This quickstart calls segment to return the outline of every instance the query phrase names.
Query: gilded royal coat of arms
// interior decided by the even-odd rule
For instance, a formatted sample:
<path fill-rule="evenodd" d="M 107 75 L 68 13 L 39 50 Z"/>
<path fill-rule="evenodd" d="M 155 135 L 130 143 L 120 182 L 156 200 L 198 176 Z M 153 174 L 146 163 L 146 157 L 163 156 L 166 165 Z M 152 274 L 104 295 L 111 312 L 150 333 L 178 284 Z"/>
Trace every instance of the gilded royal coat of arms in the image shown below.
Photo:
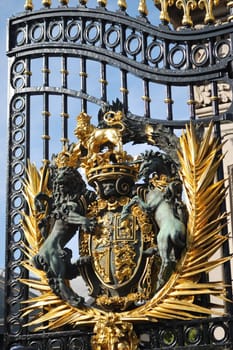
<path fill-rule="evenodd" d="M 28 324 L 38 329 L 58 329 L 65 326 L 78 327 L 84 325 L 93 328 L 92 348 L 96 350 L 137 350 L 140 341 L 133 325 L 138 322 L 158 322 L 162 319 L 189 319 L 211 315 L 213 311 L 198 304 L 197 296 L 203 294 L 213 295 L 224 298 L 225 286 L 220 282 L 201 283 L 200 275 L 224 263 L 229 257 L 209 260 L 228 238 L 220 234 L 226 214 L 220 214 L 220 206 L 225 196 L 223 181 L 215 181 L 216 172 L 222 157 L 219 142 L 212 135 L 212 124 L 203 134 L 191 123 L 177 140 L 176 149 L 172 146 L 171 152 L 167 152 L 169 141 L 173 141 L 174 136 L 167 137 L 167 147 L 163 147 L 163 130 L 149 124 L 144 126 L 145 142 L 157 146 L 134 157 L 130 154 L 130 147 L 126 147 L 127 139 L 132 131 L 122 110 L 109 110 L 102 113 L 101 121 L 97 127 L 92 124 L 90 115 L 83 112 L 77 117 L 77 125 L 74 132 L 77 140 L 74 144 L 67 145 L 38 171 L 29 161 L 24 189 L 27 206 L 22 224 L 25 232 L 25 253 L 28 258 L 23 265 L 37 277 L 20 281 L 39 291 L 39 295 L 28 301 L 23 314 L 32 316 Z M 71 288 L 70 280 L 82 276 L 88 288 L 89 298 L 85 298 Z M 69 242 L 78 234 L 79 247 L 70 247 Z M 80 257 L 74 262 L 73 257 L 74 249 Z"/>

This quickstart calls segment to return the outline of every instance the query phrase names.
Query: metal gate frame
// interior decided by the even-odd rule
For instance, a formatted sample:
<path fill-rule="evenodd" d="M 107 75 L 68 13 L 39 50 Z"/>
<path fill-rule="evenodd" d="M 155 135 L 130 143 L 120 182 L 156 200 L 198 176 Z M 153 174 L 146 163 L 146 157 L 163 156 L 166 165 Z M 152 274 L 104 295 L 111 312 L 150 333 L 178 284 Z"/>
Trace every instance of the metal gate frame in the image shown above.
<path fill-rule="evenodd" d="M 136 130 L 131 140 L 140 143 L 145 141 L 139 131 L 145 124 L 160 125 L 166 130 L 182 129 L 189 120 L 197 122 L 194 93 L 194 86 L 204 82 L 211 84 L 212 94 L 212 115 L 202 119 L 204 125 L 214 120 L 216 136 L 221 137 L 221 121 L 233 121 L 233 112 L 232 105 L 226 113 L 219 114 L 218 83 L 223 82 L 232 85 L 232 59 L 233 23 L 226 23 L 219 26 L 210 25 L 198 30 L 184 29 L 180 31 L 171 31 L 168 26 L 154 27 L 144 17 L 132 18 L 123 11 L 114 12 L 108 11 L 101 7 L 92 9 L 81 6 L 77 8 L 69 8 L 43 9 L 21 14 L 9 19 L 8 45 L 7 54 L 9 58 L 9 141 L 8 176 L 7 231 L 6 284 L 6 306 L 5 315 L 6 325 L 5 342 L 6 350 L 15 345 L 33 346 L 37 349 L 89 349 L 92 329 L 67 330 L 56 332 L 33 333 L 28 327 L 24 327 L 20 314 L 19 303 L 28 298 L 28 289 L 15 279 L 27 277 L 27 272 L 20 264 L 25 255 L 20 251 L 20 240 L 24 238 L 20 226 L 21 212 L 24 207 L 21 179 L 25 174 L 25 165 L 31 153 L 31 141 L 34 133 L 30 129 L 31 117 L 31 96 L 41 96 L 43 101 L 43 156 L 43 161 L 50 160 L 49 96 L 59 96 L 61 100 L 62 133 L 61 144 L 68 140 L 68 98 L 72 97 L 81 101 L 81 109 L 86 112 L 89 101 L 102 107 L 109 105 L 108 101 L 107 74 L 106 69 L 108 65 L 118 68 L 121 81 L 121 96 L 115 96 L 120 98 L 129 123 Z M 233 349 L 233 305 L 226 302 L 227 316 L 191 321 L 169 321 L 137 326 L 137 331 L 145 336 L 145 342 L 140 345 L 143 349 L 193 349 L 197 346 L 201 349 Z M 129 73 L 142 80 L 143 90 L 144 112 L 142 116 L 131 113 L 128 106 L 128 77 Z M 172 86 L 187 86 L 189 94 L 190 117 L 182 120 L 173 119 Z M 167 119 L 154 119 L 150 106 L 150 82 L 164 85 L 166 91 Z M 100 63 L 100 99 L 89 95 L 87 85 L 87 60 L 92 60 Z M 69 59 L 75 57 L 80 58 L 80 89 L 74 90 L 70 88 L 67 80 Z M 61 65 L 61 85 L 55 87 L 49 85 L 49 57 L 60 57 Z M 43 62 L 42 72 L 43 80 L 41 86 L 31 86 L 31 61 L 36 58 L 42 58 Z M 227 297 L 232 300 L 232 282 L 230 262 L 224 264 L 224 278 L 227 285 Z M 205 59 L 199 62 L 195 56 L 200 49 L 205 51 Z M 225 335 L 219 341 L 215 336 L 215 331 L 219 326 Z M 229 247 L 227 242 L 223 247 L 222 256 L 229 256 Z M 221 57 L 219 51 L 223 44 L 227 47 L 227 53 Z M 194 339 L 191 343 L 187 334 L 196 331 Z M 223 178 L 223 167 L 218 174 L 219 179 Z M 181 59 L 177 62 L 176 53 L 181 54 Z"/>

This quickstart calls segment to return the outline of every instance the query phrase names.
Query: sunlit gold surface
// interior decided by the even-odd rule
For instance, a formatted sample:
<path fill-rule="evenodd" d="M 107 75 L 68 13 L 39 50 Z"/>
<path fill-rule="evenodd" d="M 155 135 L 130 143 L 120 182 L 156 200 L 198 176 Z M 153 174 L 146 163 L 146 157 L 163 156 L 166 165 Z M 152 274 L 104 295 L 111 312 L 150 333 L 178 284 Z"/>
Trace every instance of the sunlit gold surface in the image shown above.
<path fill-rule="evenodd" d="M 177 0 L 176 2 L 176 6 L 177 8 L 182 10 L 183 12 L 182 24 L 185 26 L 192 26 L 192 19 L 190 13 L 193 10 L 197 7 L 197 4 L 195 0 L 187 0 L 189 1 L 183 0 Z"/>
<path fill-rule="evenodd" d="M 24 7 L 26 11 L 27 10 L 33 10 L 33 4 L 32 0 L 26 0 L 25 3 Z"/>
<path fill-rule="evenodd" d="M 118 5 L 120 8 L 127 9 L 127 4 L 126 0 L 118 0 Z"/>
<path fill-rule="evenodd" d="M 146 0 L 140 0 L 139 3 L 138 11 L 143 15 L 147 16 L 148 15 L 148 11 L 146 3 Z"/>
<path fill-rule="evenodd" d="M 198 3 L 198 5 L 201 10 L 205 10 L 205 17 L 204 22 L 205 24 L 212 23 L 216 20 L 215 19 L 213 12 L 213 8 L 219 4 L 219 0 L 199 0 Z"/>
<path fill-rule="evenodd" d="M 46 7 L 50 7 L 52 5 L 52 1 L 50 0 L 43 0 L 42 3 L 42 5 Z"/>
<path fill-rule="evenodd" d="M 92 339 L 93 350 L 102 350 L 114 348 L 114 344 L 121 344 L 123 349 L 137 350 L 138 341 L 133 330 L 133 323 L 139 321 L 149 321 L 156 322 L 161 319 L 179 319 L 184 320 L 208 316 L 213 314 L 223 315 L 224 311 L 218 311 L 195 304 L 194 295 L 213 295 L 221 300 L 225 298 L 225 285 L 221 282 L 213 282 L 203 283 L 199 281 L 201 272 L 207 272 L 225 263 L 231 257 L 213 258 L 214 254 L 223 244 L 229 238 L 220 234 L 226 214 L 220 214 L 220 206 L 225 197 L 224 180 L 215 182 L 215 175 L 222 157 L 218 155 L 221 147 L 212 136 L 212 124 L 208 129 L 202 141 L 198 139 L 192 124 L 182 135 L 180 139 L 180 148 L 178 153 L 181 165 L 180 174 L 185 189 L 189 214 L 187 248 L 182 257 L 175 272 L 173 272 L 167 283 L 144 304 L 127 311 L 119 313 L 107 312 L 100 308 L 90 307 L 73 307 L 56 296 L 49 287 L 45 273 L 35 268 L 30 261 L 32 257 L 37 254 L 43 240 L 37 223 L 44 218 L 36 211 L 34 200 L 37 193 L 42 192 L 51 195 L 48 189 L 48 176 L 46 164 L 40 172 L 32 164 L 28 163 L 28 179 L 25 183 L 24 191 L 30 213 L 25 213 L 22 225 L 25 236 L 24 250 L 28 259 L 22 263 L 26 269 L 38 279 L 21 279 L 21 282 L 38 291 L 40 295 L 25 302 L 25 306 L 22 317 L 30 316 L 29 325 L 34 326 L 36 330 L 55 329 L 69 325 L 75 327 L 81 325 L 94 325 L 96 334 Z M 151 229 L 146 217 L 137 212 L 133 214 L 141 218 L 140 226 L 149 241 Z M 136 296 L 128 295 L 123 302 L 129 301 Z M 108 205 L 107 201 L 100 201 L 100 207 Z M 98 206 L 92 210 L 99 211 Z M 122 200 L 122 206 L 126 199 Z M 140 210 L 136 206 L 134 210 Z M 145 275 L 145 279 L 151 276 Z M 153 285 L 153 281 L 149 282 Z"/>
<path fill-rule="evenodd" d="M 120 320 L 120 316 L 116 315 L 110 312 L 107 319 L 102 319 L 95 325 L 94 330 L 95 334 L 92 339 L 92 346 L 93 350 L 105 350 L 116 349 L 123 350 L 137 350 L 139 341 L 133 329 L 132 323 L 127 322 L 123 322 Z"/>

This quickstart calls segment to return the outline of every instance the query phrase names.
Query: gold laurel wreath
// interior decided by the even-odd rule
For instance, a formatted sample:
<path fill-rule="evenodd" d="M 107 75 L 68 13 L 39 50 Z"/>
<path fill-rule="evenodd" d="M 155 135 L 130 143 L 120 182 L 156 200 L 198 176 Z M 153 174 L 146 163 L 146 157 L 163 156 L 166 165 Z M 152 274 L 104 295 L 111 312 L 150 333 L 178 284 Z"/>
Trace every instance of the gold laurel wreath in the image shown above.
<path fill-rule="evenodd" d="M 230 257 L 213 258 L 215 254 L 229 237 L 220 234 L 226 223 L 227 213 L 220 214 L 220 207 L 225 198 L 226 192 L 224 185 L 224 180 L 214 181 L 218 167 L 223 157 L 221 153 L 221 145 L 212 135 L 213 127 L 211 123 L 202 140 L 198 139 L 193 125 L 188 126 L 180 138 L 180 147 L 178 154 L 181 166 L 180 175 L 183 182 L 189 216 L 187 228 L 187 247 L 176 269 L 164 287 L 156 293 L 154 297 L 143 305 L 131 310 L 116 314 L 120 321 L 148 321 L 157 322 L 161 319 L 180 319 L 185 320 L 213 315 L 223 315 L 223 311 L 217 310 L 221 305 L 212 304 L 212 308 L 197 305 L 195 296 L 204 295 L 213 296 L 226 301 L 226 287 L 222 281 L 216 281 L 204 283 L 200 283 L 200 275 L 210 271 L 230 260 Z M 23 225 L 26 242 L 23 247 L 28 258 L 23 264 L 30 274 L 36 275 L 36 279 L 21 279 L 21 282 L 40 292 L 40 295 L 26 301 L 27 306 L 23 310 L 22 318 L 30 315 L 30 320 L 27 325 L 36 327 L 36 330 L 55 329 L 69 324 L 74 327 L 80 325 L 92 325 L 107 318 L 108 313 L 93 307 L 73 307 L 59 298 L 51 290 L 45 273 L 36 269 L 31 262 L 32 257 L 37 254 L 43 239 L 38 228 L 38 214 L 35 209 L 33 199 L 40 191 L 47 192 L 48 173 L 45 166 L 40 172 L 29 162 L 27 180 L 25 184 L 24 194 L 29 206 L 29 214 L 24 214 Z M 33 316 L 35 309 L 37 313 Z"/>

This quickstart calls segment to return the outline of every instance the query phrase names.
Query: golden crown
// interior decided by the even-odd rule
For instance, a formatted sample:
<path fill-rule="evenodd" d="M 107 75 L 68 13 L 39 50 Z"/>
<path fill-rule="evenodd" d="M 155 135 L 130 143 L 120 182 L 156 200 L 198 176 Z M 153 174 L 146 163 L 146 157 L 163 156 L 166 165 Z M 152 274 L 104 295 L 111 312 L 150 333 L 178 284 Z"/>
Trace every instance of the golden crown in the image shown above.
<path fill-rule="evenodd" d="M 106 127 L 100 128 L 95 126 L 90 123 L 91 117 L 82 111 L 77 118 L 77 126 L 75 130 L 75 134 L 79 139 L 79 144 L 80 149 L 86 149 L 86 155 L 81 158 L 81 164 L 85 169 L 87 179 L 89 183 L 107 178 L 116 179 L 121 176 L 125 176 L 136 180 L 138 173 L 138 164 L 131 164 L 133 157 L 123 150 L 123 145 L 122 138 L 125 126 L 122 120 L 124 114 L 120 111 L 115 112 L 113 111 L 109 111 L 104 114 L 103 119 L 105 121 Z"/>

